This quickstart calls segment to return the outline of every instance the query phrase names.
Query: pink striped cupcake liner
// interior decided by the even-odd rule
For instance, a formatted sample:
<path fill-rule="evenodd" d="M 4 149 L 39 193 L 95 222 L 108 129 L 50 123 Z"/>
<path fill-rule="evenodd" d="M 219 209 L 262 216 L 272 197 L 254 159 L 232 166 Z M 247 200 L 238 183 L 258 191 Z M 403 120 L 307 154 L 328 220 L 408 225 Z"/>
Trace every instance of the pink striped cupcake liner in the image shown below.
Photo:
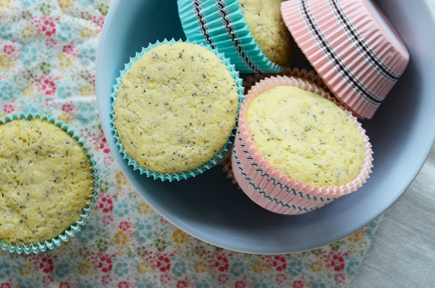
<path fill-rule="evenodd" d="M 299 215 L 315 210 L 343 196 L 354 192 L 364 184 L 369 177 L 373 161 L 371 145 L 365 131 L 355 117 L 325 91 L 317 86 L 299 78 L 278 76 L 262 80 L 252 87 L 242 104 L 240 112 L 239 125 L 231 158 L 232 172 L 237 182 L 250 199 L 262 207 L 276 213 L 288 215 Z M 363 140 L 364 157 L 362 167 L 354 180 L 345 185 L 327 188 L 307 185 L 283 173 L 273 165 L 269 165 L 269 161 L 259 152 L 248 130 L 246 119 L 246 112 L 249 105 L 257 96 L 278 86 L 294 86 L 309 92 L 315 93 L 327 99 L 332 101 L 345 111 L 346 115 L 351 118 L 360 133 Z"/>
<path fill-rule="evenodd" d="M 360 118 L 372 118 L 375 112 L 404 71 L 409 61 L 409 54 L 396 30 L 380 9 L 370 0 L 296 0 L 283 2 L 281 8 L 283 18 L 295 41 L 312 65 L 334 94 L 345 106 Z"/>

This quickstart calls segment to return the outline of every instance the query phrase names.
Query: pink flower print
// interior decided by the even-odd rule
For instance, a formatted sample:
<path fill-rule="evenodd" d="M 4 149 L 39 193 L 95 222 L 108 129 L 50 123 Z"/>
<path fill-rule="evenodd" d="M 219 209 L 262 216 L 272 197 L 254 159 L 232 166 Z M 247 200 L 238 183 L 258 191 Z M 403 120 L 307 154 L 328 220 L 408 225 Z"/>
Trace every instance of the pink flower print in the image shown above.
<path fill-rule="evenodd" d="M 110 276 L 111 275 L 104 275 L 102 278 L 102 283 L 106 285 L 111 284 L 109 283 L 113 281 L 112 280 Z"/>
<path fill-rule="evenodd" d="M 43 20 L 39 22 L 41 26 L 39 31 L 37 32 L 41 32 L 47 36 L 52 36 L 56 34 L 55 22 L 49 18 L 43 15 L 41 18 Z"/>
<path fill-rule="evenodd" d="M 126 281 L 122 281 L 124 282 L 120 282 L 118 285 L 118 288 L 130 288 L 130 286 Z"/>
<path fill-rule="evenodd" d="M 235 284 L 235 288 L 245 288 L 247 287 L 247 283 L 244 281 L 237 281 Z"/>
<path fill-rule="evenodd" d="M 106 154 L 110 153 L 110 150 L 108 146 L 107 141 L 103 133 L 101 131 L 96 137 L 94 133 L 92 136 L 91 141 L 92 143 L 93 141 L 95 150 L 101 150 Z"/>
<path fill-rule="evenodd" d="M 62 51 L 64 52 L 62 53 L 69 54 L 73 54 L 74 50 L 74 47 L 72 45 L 71 43 L 71 45 L 67 45 L 63 46 Z"/>
<path fill-rule="evenodd" d="M 278 275 L 277 273 L 276 280 L 277 282 L 282 284 L 283 283 L 287 280 L 287 276 L 285 274 L 281 273 L 279 273 Z"/>
<path fill-rule="evenodd" d="M 218 282 L 224 284 L 228 283 L 229 279 L 230 279 L 228 274 L 220 274 L 218 277 Z"/>
<path fill-rule="evenodd" d="M 174 254 L 169 254 L 162 252 L 158 252 L 152 253 L 154 252 L 149 252 L 147 255 L 147 261 L 151 262 L 151 268 L 153 269 L 157 269 L 161 272 L 169 272 L 171 267 L 170 257 L 173 257 Z"/>
<path fill-rule="evenodd" d="M 108 225 L 110 225 L 114 220 L 112 216 L 111 215 L 107 215 L 103 217 L 103 224 Z"/>
<path fill-rule="evenodd" d="M 38 92 L 43 92 L 47 95 L 51 95 L 55 93 L 56 91 L 56 85 L 54 81 L 59 79 L 58 77 L 54 78 L 45 74 L 40 77 L 34 76 L 32 80 L 32 83 L 36 83 L 36 88 Z"/>
<path fill-rule="evenodd" d="M 122 221 L 119 225 L 119 229 L 125 232 L 128 232 L 129 231 L 131 227 L 130 223 L 129 223 L 126 221 Z"/>
<path fill-rule="evenodd" d="M 90 262 L 94 265 L 94 269 L 99 269 L 104 273 L 108 273 L 109 275 L 111 271 L 113 267 L 111 258 L 115 256 L 112 255 L 112 256 L 102 252 L 100 252 L 96 254 L 92 253 L 90 255 Z"/>
<path fill-rule="evenodd" d="M 321 259 L 325 260 L 325 267 L 328 268 L 333 268 L 335 272 L 336 271 L 338 272 L 344 270 L 345 266 L 344 260 L 344 256 L 346 256 L 350 253 L 348 252 L 343 253 L 339 251 L 330 250 L 328 254 L 325 250 L 321 256 Z"/>
<path fill-rule="evenodd" d="M 73 106 L 69 104 L 66 104 L 62 106 L 62 111 L 66 112 L 64 113 L 69 113 L 73 111 Z"/>
<path fill-rule="evenodd" d="M 296 281 L 294 281 L 293 284 L 293 288 L 302 288 L 304 287 L 304 283 L 302 281 L 298 280 Z"/>
<path fill-rule="evenodd" d="M 50 285 L 53 281 L 53 278 L 51 276 L 47 275 L 48 276 L 44 276 L 42 279 L 42 283 L 46 285 Z"/>
<path fill-rule="evenodd" d="M 71 287 L 68 283 L 64 282 L 62 282 L 61 284 L 60 282 L 59 288 L 71 288 Z"/>
<path fill-rule="evenodd" d="M 188 286 L 187 282 L 185 281 L 178 281 L 177 284 L 177 286 L 175 287 L 180 288 L 187 288 Z"/>
<path fill-rule="evenodd" d="M 45 256 L 40 259 L 39 268 L 40 270 L 41 268 L 43 272 L 47 274 L 50 273 L 52 273 L 54 269 L 53 260 L 46 256 Z"/>
<path fill-rule="evenodd" d="M 99 17 L 94 16 L 89 20 L 96 24 L 97 28 L 96 26 L 96 33 L 99 33 L 101 31 L 105 21 L 105 17 L 104 15 L 100 15 Z"/>
<path fill-rule="evenodd" d="M 345 276 L 341 273 L 337 273 L 339 274 L 334 275 L 334 279 L 336 283 L 338 283 L 345 284 L 346 280 L 345 282 Z"/>
<path fill-rule="evenodd" d="M 103 213 L 111 213 L 113 210 L 113 202 L 111 198 L 112 198 L 105 194 L 103 194 L 103 195 L 100 199 L 98 209 L 102 209 Z"/>
<path fill-rule="evenodd" d="M 169 275 L 165 274 L 164 274 L 160 276 L 160 282 L 164 284 L 168 284 L 170 282 L 171 278 Z"/>
<path fill-rule="evenodd" d="M 14 111 L 15 111 L 14 105 L 12 104 L 6 104 L 3 109 L 5 113 L 7 113 L 8 114 L 13 112 Z"/>
<path fill-rule="evenodd" d="M 11 284 L 7 283 L 2 283 L 0 286 L 0 288 L 12 288 Z"/>
<path fill-rule="evenodd" d="M 269 256 L 265 256 L 266 260 L 268 257 L 270 267 L 274 268 L 277 271 L 281 272 L 285 271 L 287 267 L 286 258 L 282 255 L 273 255 Z"/>
<path fill-rule="evenodd" d="M 45 44 L 47 47 L 52 48 L 58 43 L 53 39 L 51 38 L 48 39 L 46 39 Z"/>
<path fill-rule="evenodd" d="M 14 55 L 15 49 L 16 48 L 12 45 L 5 45 L 3 49 L 4 53 L 8 55 L 12 56 Z M 13 58 L 15 57 L 11 57 Z"/>
<path fill-rule="evenodd" d="M 53 107 L 55 103 L 55 100 L 52 98 L 47 98 L 45 101 L 45 105 L 49 107 Z"/>

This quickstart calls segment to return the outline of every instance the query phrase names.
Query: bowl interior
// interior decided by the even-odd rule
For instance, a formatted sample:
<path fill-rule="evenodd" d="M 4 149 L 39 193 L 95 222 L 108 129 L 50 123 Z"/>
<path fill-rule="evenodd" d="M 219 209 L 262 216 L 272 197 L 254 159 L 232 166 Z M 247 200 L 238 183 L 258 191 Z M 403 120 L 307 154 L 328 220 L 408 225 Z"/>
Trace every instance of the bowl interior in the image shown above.
<path fill-rule="evenodd" d="M 111 110 L 110 96 L 115 79 L 131 57 L 151 42 L 161 41 L 166 38 L 185 39 L 178 15 L 176 0 L 130 0 L 127 6 L 122 0 L 114 0 L 102 32 L 99 45 L 96 80 L 98 107 L 105 135 L 118 163 L 126 176 L 143 198 L 159 213 L 171 222 L 191 235 L 218 246 L 234 250 L 252 253 L 287 253 L 311 249 L 333 242 L 354 232 L 378 216 L 397 200 L 410 184 L 424 163 L 435 138 L 435 98 L 433 94 L 435 83 L 432 79 L 435 71 L 433 48 L 435 44 L 435 33 L 427 33 L 435 30 L 433 17 L 425 0 L 380 0 L 376 2 L 395 26 L 410 51 L 410 63 L 404 74 L 372 119 L 363 121 L 365 127 L 373 145 L 375 164 L 370 180 L 357 192 L 341 198 L 319 210 L 300 216 L 286 216 L 275 214 L 261 208 L 254 203 L 228 179 L 220 165 L 193 179 L 170 183 L 151 180 L 131 168 L 118 152 L 111 130 L 109 114 Z M 300 51 L 296 49 L 292 67 L 312 69 Z"/>

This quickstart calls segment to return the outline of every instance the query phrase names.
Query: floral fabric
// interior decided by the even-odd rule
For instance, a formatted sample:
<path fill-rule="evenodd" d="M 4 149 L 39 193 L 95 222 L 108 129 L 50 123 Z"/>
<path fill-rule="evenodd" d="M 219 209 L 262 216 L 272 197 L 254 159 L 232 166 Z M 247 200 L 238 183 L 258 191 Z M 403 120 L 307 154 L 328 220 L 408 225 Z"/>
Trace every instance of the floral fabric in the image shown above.
<path fill-rule="evenodd" d="M 35 255 L 20 255 L 0 251 L 0 288 L 11 287 L 162 287 L 192 287 L 201 288 L 216 287 L 259 288 L 278 287 L 311 288 L 330 287 L 346 287 L 354 276 L 369 247 L 379 219 L 350 236 L 333 244 L 312 251 L 287 255 L 252 255 L 234 252 L 212 246 L 196 239 L 179 230 L 157 214 L 143 201 L 128 182 L 115 162 L 102 131 L 96 106 L 95 85 L 95 69 L 98 40 L 110 4 L 110 0 L 0 0 L 0 117 L 13 112 L 37 112 L 51 115 L 68 123 L 86 140 L 96 157 L 101 181 L 97 207 L 87 224 L 77 236 L 53 250 Z"/>

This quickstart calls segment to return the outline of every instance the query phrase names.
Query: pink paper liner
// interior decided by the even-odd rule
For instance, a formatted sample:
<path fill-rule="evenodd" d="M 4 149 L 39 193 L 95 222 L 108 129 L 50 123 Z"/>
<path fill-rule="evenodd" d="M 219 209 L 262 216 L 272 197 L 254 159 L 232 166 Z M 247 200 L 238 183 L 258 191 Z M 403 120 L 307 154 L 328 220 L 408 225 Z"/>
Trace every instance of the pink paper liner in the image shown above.
<path fill-rule="evenodd" d="M 312 82 L 321 87 L 325 91 L 329 92 L 328 88 L 322 79 L 317 75 L 315 71 L 308 71 L 305 69 L 300 70 L 297 68 L 292 69 L 288 67 L 284 72 L 278 73 L 259 73 L 252 75 L 254 76 L 249 76 L 244 80 L 242 85 L 245 89 L 243 94 L 247 95 L 251 88 L 258 82 L 264 79 L 272 77 L 280 76 L 284 76 L 297 78 L 301 78 Z"/>
<path fill-rule="evenodd" d="M 374 4 L 374 11 L 366 0 L 297 0 L 283 2 L 281 8 L 283 18 L 295 41 L 314 68 L 339 100 L 356 115 L 361 118 L 372 118 L 381 103 L 397 81 L 407 66 L 409 59 L 409 53 L 394 28 L 379 8 Z"/>
<path fill-rule="evenodd" d="M 357 119 L 338 102 L 322 89 L 299 78 L 278 76 L 262 80 L 252 87 L 242 104 L 240 112 L 239 125 L 232 154 L 232 160 L 233 174 L 243 191 L 256 203 L 262 207 L 276 213 L 290 215 L 296 215 L 306 213 L 323 206 L 342 196 L 352 193 L 362 186 L 370 176 L 372 166 L 373 153 L 369 139 Z M 327 188 L 307 185 L 283 173 L 279 169 L 275 170 L 274 164 L 269 166 L 268 162 L 258 150 L 248 130 L 246 119 L 246 112 L 249 105 L 259 94 L 278 86 L 294 86 L 317 94 L 337 104 L 352 120 L 363 138 L 364 157 L 362 167 L 354 180 L 345 185 Z"/>

